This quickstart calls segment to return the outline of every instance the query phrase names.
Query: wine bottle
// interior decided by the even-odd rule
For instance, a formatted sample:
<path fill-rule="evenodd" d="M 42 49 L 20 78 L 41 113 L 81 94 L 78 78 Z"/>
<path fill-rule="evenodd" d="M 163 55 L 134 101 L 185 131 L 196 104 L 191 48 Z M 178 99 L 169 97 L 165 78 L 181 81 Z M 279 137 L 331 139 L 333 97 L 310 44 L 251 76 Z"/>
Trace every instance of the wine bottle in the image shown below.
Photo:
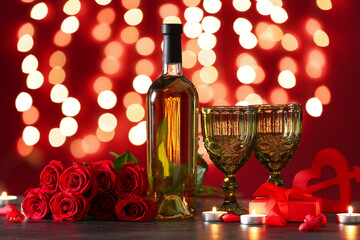
<path fill-rule="evenodd" d="M 182 24 L 162 24 L 162 32 L 164 36 L 163 53 L 163 71 L 161 76 L 157 80 L 153 82 L 148 91 L 146 100 L 147 116 L 147 166 L 150 185 L 150 195 L 159 206 L 158 218 L 163 219 L 171 219 L 176 218 L 185 219 L 193 216 L 196 208 L 196 190 L 198 135 L 198 94 L 193 84 L 183 76 L 182 69 L 182 55 L 181 44 Z"/>

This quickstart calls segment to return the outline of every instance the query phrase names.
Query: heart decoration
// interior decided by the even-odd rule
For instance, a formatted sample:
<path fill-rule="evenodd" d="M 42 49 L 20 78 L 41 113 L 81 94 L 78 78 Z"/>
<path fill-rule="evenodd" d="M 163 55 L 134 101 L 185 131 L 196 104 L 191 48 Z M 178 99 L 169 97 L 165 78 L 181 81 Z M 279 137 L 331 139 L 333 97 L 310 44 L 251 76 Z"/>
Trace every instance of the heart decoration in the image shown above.
<path fill-rule="evenodd" d="M 354 166 L 353 171 L 350 171 L 348 162 L 344 156 L 338 151 L 334 149 L 328 148 L 320 151 L 315 157 L 312 164 L 312 168 L 303 170 L 297 173 L 294 178 L 293 183 L 293 187 L 295 186 L 310 194 L 316 193 L 317 191 L 325 189 L 334 185 L 339 185 L 340 201 L 335 201 L 327 199 L 322 199 L 322 206 L 324 212 L 346 212 L 348 207 L 351 202 L 351 191 L 350 180 L 355 177 L 358 183 L 360 180 L 360 166 Z M 308 183 L 311 179 L 320 178 L 323 168 L 329 166 L 334 169 L 336 173 L 335 177 L 309 186 Z"/>

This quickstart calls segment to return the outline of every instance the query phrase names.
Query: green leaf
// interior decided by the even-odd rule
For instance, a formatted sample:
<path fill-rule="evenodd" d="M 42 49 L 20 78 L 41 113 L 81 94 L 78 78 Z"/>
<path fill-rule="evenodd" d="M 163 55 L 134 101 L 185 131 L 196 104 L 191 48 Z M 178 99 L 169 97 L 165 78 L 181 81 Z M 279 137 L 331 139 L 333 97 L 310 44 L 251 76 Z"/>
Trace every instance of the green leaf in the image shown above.
<path fill-rule="evenodd" d="M 120 156 L 116 153 L 114 152 L 110 152 L 108 153 L 116 158 L 118 158 Z"/>
<path fill-rule="evenodd" d="M 114 161 L 114 169 L 116 170 L 120 170 L 124 163 L 132 162 L 138 165 L 138 162 L 136 158 L 127 150 L 125 153 L 120 156 L 117 157 Z"/>
<path fill-rule="evenodd" d="M 82 164 L 82 165 L 86 167 L 89 167 L 89 164 L 85 162 Z"/>
<path fill-rule="evenodd" d="M 200 163 L 200 165 L 206 169 L 207 171 L 208 169 L 208 165 L 204 159 L 203 156 L 203 154 L 198 154 L 198 159 Z"/>
<path fill-rule="evenodd" d="M 204 173 L 205 173 L 207 169 L 203 167 L 200 165 L 198 165 L 197 168 L 197 190 L 199 191 L 202 186 L 203 182 Z"/>

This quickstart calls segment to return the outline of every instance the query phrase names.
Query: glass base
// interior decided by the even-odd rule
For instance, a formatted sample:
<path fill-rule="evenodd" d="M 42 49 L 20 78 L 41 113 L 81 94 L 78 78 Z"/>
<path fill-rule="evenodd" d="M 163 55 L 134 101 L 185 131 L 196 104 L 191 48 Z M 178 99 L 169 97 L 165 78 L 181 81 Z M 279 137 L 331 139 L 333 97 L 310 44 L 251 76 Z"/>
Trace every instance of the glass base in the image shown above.
<path fill-rule="evenodd" d="M 236 215 L 240 215 L 247 214 L 250 212 L 247 209 L 240 207 L 238 203 L 237 202 L 235 203 L 223 203 L 223 205 L 218 209 L 221 211 L 225 211 L 229 213 L 235 214 Z"/>
<path fill-rule="evenodd" d="M 183 202 L 179 196 L 175 195 L 169 195 L 165 196 L 159 207 L 157 219 L 186 219 L 190 218 L 194 216 L 189 210 L 185 203 Z"/>

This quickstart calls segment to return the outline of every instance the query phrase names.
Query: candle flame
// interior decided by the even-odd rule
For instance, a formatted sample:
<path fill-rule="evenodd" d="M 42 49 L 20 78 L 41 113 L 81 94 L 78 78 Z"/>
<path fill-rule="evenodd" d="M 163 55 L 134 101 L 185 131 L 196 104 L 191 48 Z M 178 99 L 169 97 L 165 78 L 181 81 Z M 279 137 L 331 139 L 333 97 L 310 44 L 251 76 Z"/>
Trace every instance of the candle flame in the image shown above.
<path fill-rule="evenodd" d="M 215 215 L 216 211 L 216 209 L 215 205 L 212 209 L 212 211 Z"/>
<path fill-rule="evenodd" d="M 256 215 L 256 211 L 254 210 L 252 210 L 252 215 Z"/>
<path fill-rule="evenodd" d="M 350 216 L 352 215 L 353 211 L 353 210 L 352 206 L 349 206 L 348 208 L 348 212 Z"/>
<path fill-rule="evenodd" d="M 7 193 L 4 191 L 3 193 L 2 191 L 1 197 L 6 198 L 7 197 Z"/>

